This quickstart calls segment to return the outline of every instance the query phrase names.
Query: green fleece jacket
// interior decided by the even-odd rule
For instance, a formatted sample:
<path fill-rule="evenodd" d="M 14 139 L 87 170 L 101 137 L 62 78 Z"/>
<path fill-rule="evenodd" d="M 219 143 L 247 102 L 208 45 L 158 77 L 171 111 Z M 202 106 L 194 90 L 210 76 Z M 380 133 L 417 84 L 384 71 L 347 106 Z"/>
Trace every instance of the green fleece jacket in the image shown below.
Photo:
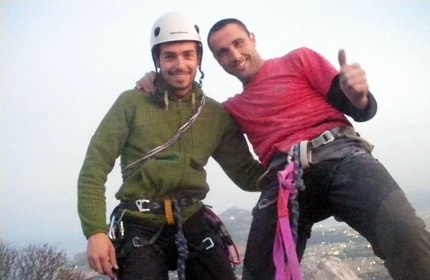
<path fill-rule="evenodd" d="M 194 124 L 171 146 L 155 155 L 143 164 L 124 180 L 115 196 L 119 200 L 127 200 L 146 199 L 158 201 L 179 197 L 191 196 L 200 199 L 204 199 L 209 190 L 204 167 L 212 156 L 236 185 L 247 191 L 258 191 L 257 181 L 263 170 L 259 162 L 255 160 L 249 151 L 245 138 L 237 125 L 220 103 L 206 96 L 206 105 Z M 116 159 L 120 156 L 121 165 L 125 166 L 141 158 L 154 148 L 165 143 L 174 136 L 179 128 L 192 116 L 199 106 L 203 93 L 196 83 L 193 92 L 181 99 L 172 93 L 168 93 L 168 101 L 165 107 L 157 105 L 151 95 L 136 89 L 122 93 L 104 118 L 91 139 L 78 180 L 78 211 L 84 234 L 87 238 L 96 233 L 107 232 L 106 213 L 105 186 L 108 174 L 113 170 Z M 142 219 L 146 222 L 160 224 L 165 222 L 165 216 L 136 212 L 130 214 Z M 199 203 L 186 209 L 182 214 L 185 220 L 193 214 L 201 207 Z"/>

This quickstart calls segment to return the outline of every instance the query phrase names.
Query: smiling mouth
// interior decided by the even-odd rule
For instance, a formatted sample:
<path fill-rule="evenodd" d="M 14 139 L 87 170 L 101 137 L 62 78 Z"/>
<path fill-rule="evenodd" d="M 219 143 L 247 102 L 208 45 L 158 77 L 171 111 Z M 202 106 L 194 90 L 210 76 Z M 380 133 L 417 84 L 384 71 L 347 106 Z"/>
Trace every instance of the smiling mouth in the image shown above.
<path fill-rule="evenodd" d="M 189 73 L 175 73 L 171 75 L 172 78 L 177 79 L 184 79 L 189 76 Z"/>
<path fill-rule="evenodd" d="M 177 73 L 172 73 L 172 76 L 184 76 L 189 74 L 190 73 L 180 72 L 175 72 Z"/>
<path fill-rule="evenodd" d="M 239 63 L 235 63 L 237 64 L 233 65 L 233 69 L 239 70 L 240 71 L 245 69 L 245 66 L 247 61 L 246 59 L 242 61 Z"/>

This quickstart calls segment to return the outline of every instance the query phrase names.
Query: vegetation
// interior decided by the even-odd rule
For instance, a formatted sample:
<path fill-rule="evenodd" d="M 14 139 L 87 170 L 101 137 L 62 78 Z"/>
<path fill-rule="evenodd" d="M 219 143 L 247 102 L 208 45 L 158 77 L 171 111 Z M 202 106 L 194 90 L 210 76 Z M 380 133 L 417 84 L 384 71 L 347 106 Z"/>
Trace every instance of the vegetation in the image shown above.
<path fill-rule="evenodd" d="M 18 249 L 5 242 L 0 239 L 0 279 L 5 280 L 20 280 L 24 279 L 29 280 L 77 280 L 84 279 L 82 273 L 74 268 L 68 259 L 65 251 L 60 251 L 54 246 L 46 244 L 33 244 L 21 249 Z"/>

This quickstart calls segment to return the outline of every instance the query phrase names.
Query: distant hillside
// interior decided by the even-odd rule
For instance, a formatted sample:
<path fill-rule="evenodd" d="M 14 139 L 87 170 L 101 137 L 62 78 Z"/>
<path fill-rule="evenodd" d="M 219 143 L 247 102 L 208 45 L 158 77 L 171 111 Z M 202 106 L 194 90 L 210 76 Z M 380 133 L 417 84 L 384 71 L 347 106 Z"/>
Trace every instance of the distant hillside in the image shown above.
<path fill-rule="evenodd" d="M 252 220 L 252 215 L 251 211 L 246 210 L 236 207 L 231 207 L 221 214 L 219 216 L 225 225 L 227 229 L 232 237 L 236 245 L 245 248 L 250 227 Z"/>
<path fill-rule="evenodd" d="M 376 258 L 364 238 L 356 234 L 344 223 L 340 223 L 331 218 L 321 223 L 316 224 L 311 237 L 308 241 L 308 245 L 303 266 L 304 272 L 308 279 L 358 279 L 353 276 L 349 278 L 337 278 L 328 274 L 333 275 L 341 274 L 348 275 L 359 266 L 361 267 L 360 279 L 368 280 L 373 279 L 383 280 L 390 279 L 380 260 Z M 247 239 L 252 219 L 252 212 L 235 206 L 228 209 L 219 215 L 230 233 L 242 259 L 244 255 Z M 411 202 L 418 211 L 419 215 L 426 214 L 426 223 L 430 226 L 430 206 L 427 201 L 430 201 L 430 191 L 411 194 L 407 194 Z M 89 279 L 109 279 L 102 276 L 95 277 L 94 273 L 87 267 L 86 252 L 74 255 L 73 263 L 78 266 L 80 270 L 86 272 Z M 236 271 L 236 275 L 241 275 L 241 271 L 242 265 L 238 265 Z M 175 273 L 171 273 L 170 279 L 177 279 Z M 330 255 L 326 252 L 334 252 Z M 342 255 L 342 259 L 338 258 Z"/>

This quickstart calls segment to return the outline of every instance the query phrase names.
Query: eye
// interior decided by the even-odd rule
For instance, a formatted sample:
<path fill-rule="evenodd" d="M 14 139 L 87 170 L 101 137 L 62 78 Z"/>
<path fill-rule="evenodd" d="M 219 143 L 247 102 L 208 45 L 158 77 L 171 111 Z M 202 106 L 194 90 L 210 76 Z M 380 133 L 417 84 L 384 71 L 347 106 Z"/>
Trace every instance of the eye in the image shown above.
<path fill-rule="evenodd" d="M 217 58 L 220 59 L 224 57 L 227 53 L 227 50 L 226 49 L 223 49 L 219 50 L 216 54 Z"/>
<path fill-rule="evenodd" d="M 234 46 L 237 47 L 239 47 L 243 45 L 244 44 L 244 40 L 242 39 L 240 40 L 238 40 L 234 42 Z"/>
<path fill-rule="evenodd" d="M 174 55 L 172 54 L 164 54 L 163 56 L 164 60 L 168 60 L 167 61 L 174 59 Z"/>

